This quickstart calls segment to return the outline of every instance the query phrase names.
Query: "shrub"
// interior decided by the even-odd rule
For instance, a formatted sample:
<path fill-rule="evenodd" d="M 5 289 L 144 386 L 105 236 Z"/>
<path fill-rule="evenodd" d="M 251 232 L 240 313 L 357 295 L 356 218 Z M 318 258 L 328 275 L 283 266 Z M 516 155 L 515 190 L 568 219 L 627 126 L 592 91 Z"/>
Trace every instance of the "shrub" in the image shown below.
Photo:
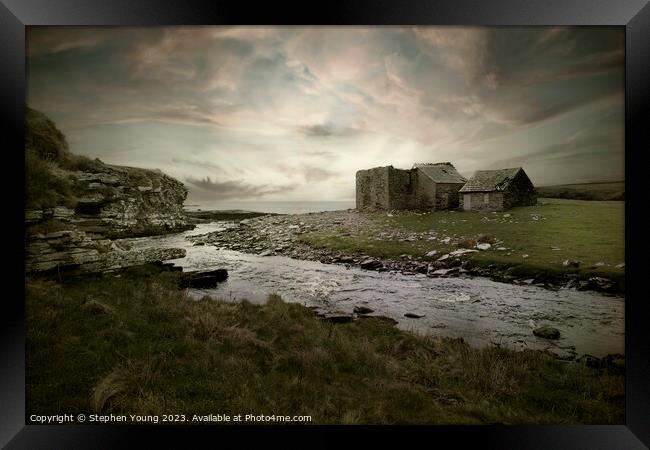
<path fill-rule="evenodd" d="M 69 183 L 65 180 L 57 176 L 53 172 L 52 163 L 41 159 L 33 151 L 28 151 L 26 155 L 25 168 L 25 200 L 26 208 L 35 209 L 50 208 L 59 205 L 63 205 L 71 208 L 75 207 L 76 202 Z"/>
<path fill-rule="evenodd" d="M 56 161 L 61 161 L 67 158 L 69 154 L 68 147 L 65 137 L 61 131 L 57 129 L 53 122 L 42 113 L 27 107 L 26 116 L 25 145 L 27 153 L 32 152 L 41 160 Z"/>

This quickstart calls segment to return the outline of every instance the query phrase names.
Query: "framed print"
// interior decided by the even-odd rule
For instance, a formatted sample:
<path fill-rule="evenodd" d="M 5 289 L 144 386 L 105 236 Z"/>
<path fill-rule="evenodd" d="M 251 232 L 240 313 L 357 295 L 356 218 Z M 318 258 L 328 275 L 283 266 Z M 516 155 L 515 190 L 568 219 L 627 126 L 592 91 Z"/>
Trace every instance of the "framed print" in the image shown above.
<path fill-rule="evenodd" d="M 8 129 L 7 241 L 15 246 L 9 258 L 4 318 L 0 442 L 8 448 L 120 446 L 137 439 L 184 443 L 187 438 L 248 440 L 256 432 L 286 441 L 296 436 L 336 441 L 349 433 L 365 432 L 378 441 L 400 442 L 403 434 L 493 448 L 643 448 L 649 444 L 648 339 L 644 318 L 641 187 L 647 96 L 649 6 L 646 1 L 583 1 L 534 3 L 518 1 L 354 2 L 298 8 L 214 2 L 55 2 L 2 0 L 3 117 Z"/>

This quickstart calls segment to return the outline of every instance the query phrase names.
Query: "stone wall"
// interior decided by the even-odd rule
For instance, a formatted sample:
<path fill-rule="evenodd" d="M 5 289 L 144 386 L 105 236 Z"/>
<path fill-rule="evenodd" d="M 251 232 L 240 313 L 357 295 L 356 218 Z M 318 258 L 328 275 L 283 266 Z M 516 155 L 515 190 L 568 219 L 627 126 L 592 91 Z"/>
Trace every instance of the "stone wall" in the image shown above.
<path fill-rule="evenodd" d="M 426 210 L 436 209 L 436 205 L 437 185 L 432 179 L 427 176 L 422 174 L 418 171 L 414 171 L 416 179 L 416 192 L 418 209 L 428 209 Z"/>
<path fill-rule="evenodd" d="M 388 171 L 389 199 L 389 209 L 399 210 L 400 209 L 418 209 L 416 190 L 417 180 L 417 170 L 406 170 L 396 169 L 391 166 Z"/>
<path fill-rule="evenodd" d="M 518 206 L 531 206 L 537 204 L 537 193 L 530 179 L 521 170 L 511 182 L 504 194 L 504 206 L 507 208 Z"/>
<path fill-rule="evenodd" d="M 358 210 L 363 210 L 390 209 L 389 198 L 389 167 L 378 167 L 373 169 L 361 170 L 356 173 L 356 206 Z"/>
<path fill-rule="evenodd" d="M 435 210 L 442 210 L 457 209 L 459 206 L 459 190 L 462 188 L 463 184 L 455 183 L 439 183 L 435 185 Z"/>
<path fill-rule="evenodd" d="M 504 197 L 502 192 L 474 192 L 472 193 L 460 193 L 461 208 L 465 210 L 488 211 L 504 211 Z M 468 198 L 469 200 L 469 206 L 468 203 Z"/>

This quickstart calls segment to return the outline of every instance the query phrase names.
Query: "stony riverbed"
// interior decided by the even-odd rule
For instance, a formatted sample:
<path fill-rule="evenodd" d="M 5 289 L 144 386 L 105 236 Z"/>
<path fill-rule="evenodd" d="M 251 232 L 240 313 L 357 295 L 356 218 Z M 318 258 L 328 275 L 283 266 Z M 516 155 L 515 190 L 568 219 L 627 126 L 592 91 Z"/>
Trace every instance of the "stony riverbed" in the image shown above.
<path fill-rule="evenodd" d="M 552 278 L 537 276 L 522 277 L 518 278 L 510 274 L 508 270 L 494 267 L 472 267 L 467 264 L 467 256 L 472 253 L 486 251 L 510 251 L 502 242 L 478 243 L 475 248 L 457 248 L 447 253 L 413 255 L 405 254 L 398 259 L 379 259 L 360 253 L 338 251 L 324 248 L 315 248 L 301 241 L 300 237 L 306 233 L 340 230 L 339 236 L 354 236 L 366 232 L 374 226 L 369 217 L 354 210 L 346 210 L 294 215 L 276 215 L 262 216 L 229 223 L 217 231 L 191 238 L 194 245 L 212 245 L 222 249 L 239 251 L 264 256 L 286 256 L 297 259 L 356 266 L 366 270 L 399 272 L 404 275 L 423 274 L 429 277 L 450 277 L 464 275 L 488 277 L 497 281 L 526 285 L 537 285 L 548 289 L 575 288 L 582 290 L 615 291 L 614 283 L 596 276 L 584 281 L 569 273 L 565 276 Z M 461 244 L 460 238 L 440 232 L 411 232 L 395 229 L 385 229 L 377 232 L 376 241 L 421 242 L 435 241 L 454 246 Z"/>

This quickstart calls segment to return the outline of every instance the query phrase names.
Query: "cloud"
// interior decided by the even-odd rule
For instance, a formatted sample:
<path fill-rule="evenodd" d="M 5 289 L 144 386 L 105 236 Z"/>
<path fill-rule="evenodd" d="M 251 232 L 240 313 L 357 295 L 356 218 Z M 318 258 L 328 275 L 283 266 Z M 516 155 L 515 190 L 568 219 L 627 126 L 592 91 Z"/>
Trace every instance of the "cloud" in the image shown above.
<path fill-rule="evenodd" d="M 212 162 L 208 161 L 193 160 L 184 158 L 173 158 L 170 160 L 174 163 L 191 166 L 197 168 L 206 169 L 223 173 L 225 172 L 224 168 L 219 165 Z"/>
<path fill-rule="evenodd" d="M 302 170 L 304 178 L 307 183 L 311 183 L 327 181 L 331 179 L 339 176 L 339 173 L 335 171 L 326 169 L 319 167 L 307 166 L 303 166 Z"/>
<path fill-rule="evenodd" d="M 359 130 L 351 127 L 337 126 L 330 123 L 325 123 L 323 124 L 318 124 L 299 127 L 299 133 L 309 137 L 323 137 L 346 136 L 351 136 L 360 132 Z"/>
<path fill-rule="evenodd" d="M 243 180 L 235 180 L 220 182 L 216 181 L 212 181 L 210 177 L 206 177 L 202 179 L 186 178 L 186 182 L 198 189 L 191 190 L 192 198 L 204 200 L 219 200 L 242 199 L 264 197 L 262 196 L 289 192 L 294 190 L 298 187 L 296 184 L 284 185 L 253 185 L 248 183 Z"/>
<path fill-rule="evenodd" d="M 602 140 L 603 117 L 608 116 L 608 130 L 622 130 L 622 107 L 608 100 L 623 97 L 624 32 L 614 27 L 220 27 L 30 27 L 27 31 L 27 104 L 48 113 L 67 135 L 73 151 L 121 164 L 154 165 L 187 181 L 191 192 L 206 198 L 219 195 L 284 199 L 325 199 L 351 195 L 355 170 L 380 165 L 410 166 L 414 161 L 454 161 L 460 171 L 484 167 L 511 157 L 520 159 L 579 130 Z M 623 153 L 623 144 L 615 140 L 607 151 L 617 157 Z M 605 170 L 596 163 L 575 168 L 585 173 Z M 602 147 L 585 147 L 585 158 L 603 153 Z M 558 161 L 564 156 L 558 146 Z M 547 169 L 553 177 L 556 166 Z"/>

